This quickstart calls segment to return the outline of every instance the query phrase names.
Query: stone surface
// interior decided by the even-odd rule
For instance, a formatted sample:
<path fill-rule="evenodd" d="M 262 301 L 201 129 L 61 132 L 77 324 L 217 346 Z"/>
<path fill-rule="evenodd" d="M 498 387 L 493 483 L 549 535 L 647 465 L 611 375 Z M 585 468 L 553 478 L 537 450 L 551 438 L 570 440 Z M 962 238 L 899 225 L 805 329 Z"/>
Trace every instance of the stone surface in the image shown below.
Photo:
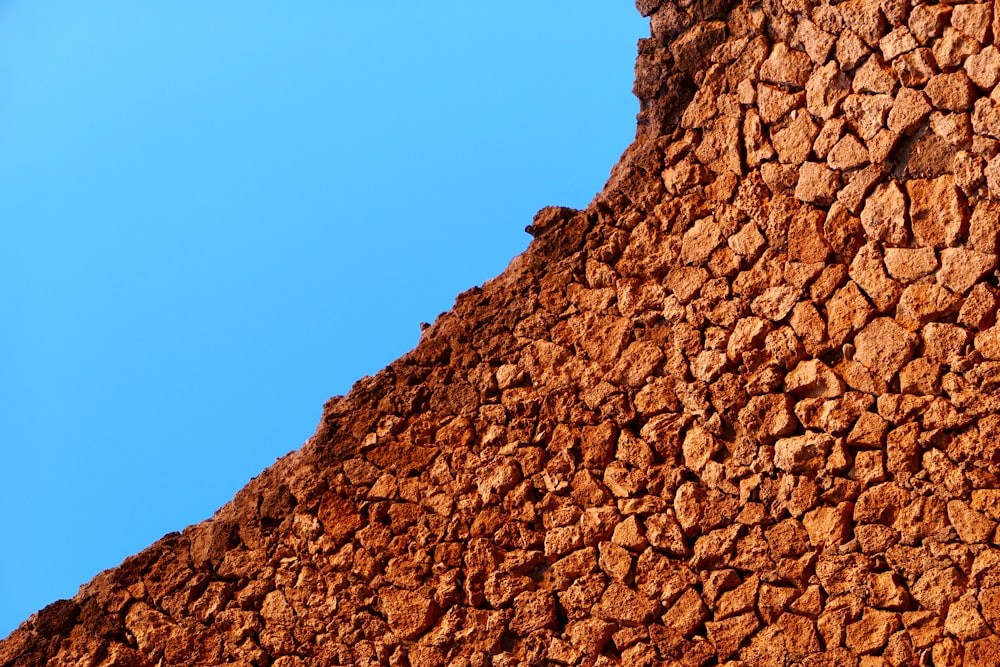
<path fill-rule="evenodd" d="M 466 292 L 425 331 L 415 349 L 327 404 L 313 438 L 250 482 L 210 520 L 170 535 L 35 615 L 0 644 L 0 667 L 51 665 L 389 665 L 477 667 L 520 664 L 769 666 L 997 665 L 1000 652 L 1000 454 L 1000 336 L 996 264 L 1000 234 L 1000 64 L 989 3 L 832 2 L 640 2 L 636 5 L 652 26 L 636 60 L 637 133 L 601 192 L 583 211 L 548 206 L 528 226 L 532 244 L 500 276 Z"/>

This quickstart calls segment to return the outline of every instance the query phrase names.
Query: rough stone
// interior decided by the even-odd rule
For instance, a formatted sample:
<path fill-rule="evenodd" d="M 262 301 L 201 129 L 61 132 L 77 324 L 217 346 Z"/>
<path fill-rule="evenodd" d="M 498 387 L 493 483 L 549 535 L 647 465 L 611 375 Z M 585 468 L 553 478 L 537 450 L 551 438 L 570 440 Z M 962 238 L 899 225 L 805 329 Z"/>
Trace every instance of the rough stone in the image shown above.
<path fill-rule="evenodd" d="M 891 318 L 881 317 L 871 321 L 855 338 L 856 353 L 854 359 L 872 371 L 876 376 L 888 381 L 900 370 L 911 357 L 919 340 L 917 336 L 900 326 Z"/>
<path fill-rule="evenodd" d="M 955 246 L 967 229 L 969 215 L 964 197 L 951 174 L 930 180 L 913 179 L 907 182 L 906 187 L 910 203 L 910 215 L 912 232 L 917 245 L 936 248 L 946 248 Z"/>
<path fill-rule="evenodd" d="M 1000 329 L 997 325 L 1000 218 L 1000 66 L 992 4 L 849 0 L 833 3 L 639 0 L 636 8 L 651 21 L 636 60 L 637 132 L 603 189 L 584 210 L 546 206 L 526 227 L 533 240 L 500 276 L 459 296 L 411 352 L 327 403 L 313 438 L 257 477 L 212 519 L 167 537 L 34 616 L 0 644 L 0 665 L 390 665 L 474 667 L 514 664 L 861 667 L 1000 664 L 1000 452 Z"/>

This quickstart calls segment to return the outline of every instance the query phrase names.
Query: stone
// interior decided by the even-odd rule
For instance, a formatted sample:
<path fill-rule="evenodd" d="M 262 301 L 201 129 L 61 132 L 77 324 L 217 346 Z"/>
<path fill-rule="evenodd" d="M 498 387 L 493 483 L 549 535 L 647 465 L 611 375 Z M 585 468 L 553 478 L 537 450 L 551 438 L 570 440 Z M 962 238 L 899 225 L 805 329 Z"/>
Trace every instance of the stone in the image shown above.
<path fill-rule="evenodd" d="M 892 109 L 887 118 L 887 124 L 889 129 L 900 135 L 911 135 L 919 129 L 930 115 L 932 111 L 932 107 L 925 94 L 921 91 L 905 87 L 900 89 L 896 96 Z"/>
<path fill-rule="evenodd" d="M 805 85 L 805 100 L 807 108 L 816 117 L 825 120 L 831 119 L 839 112 L 841 103 L 851 91 L 850 80 L 838 66 L 834 60 L 812 71 Z"/>
<path fill-rule="evenodd" d="M 546 591 L 526 591 L 517 595 L 514 599 L 514 613 L 510 621 L 509 628 L 515 635 L 525 637 L 538 630 L 555 627 L 557 622 L 554 596 Z"/>
<path fill-rule="evenodd" d="M 986 543 L 990 541 L 994 534 L 996 527 L 996 521 L 988 518 L 970 507 L 967 503 L 957 500 L 953 500 L 947 503 L 948 519 L 962 541 L 969 544 Z"/>
<path fill-rule="evenodd" d="M 954 177 L 949 174 L 933 179 L 914 179 L 906 182 L 906 188 L 910 203 L 910 211 L 911 229 L 917 245 L 936 248 L 946 248 L 955 246 L 967 228 L 969 217 L 968 207 L 964 196 L 956 185 Z"/>
<path fill-rule="evenodd" d="M 851 213 L 841 202 L 837 201 L 832 204 L 823 225 L 822 235 L 824 239 L 832 250 L 846 258 L 852 258 L 857 251 L 864 243 L 864 231 L 859 218 Z"/>
<path fill-rule="evenodd" d="M 694 589 L 688 588 L 673 604 L 669 606 L 663 614 L 661 620 L 664 626 L 671 629 L 679 635 L 684 637 L 688 637 L 695 633 L 709 617 L 709 610 L 702 599 Z"/>
<path fill-rule="evenodd" d="M 829 206 L 834 200 L 838 188 L 840 184 L 838 174 L 823 163 L 813 162 L 804 162 L 799 170 L 799 176 L 795 191 L 795 196 L 802 201 L 823 206 Z"/>
<path fill-rule="evenodd" d="M 992 632 L 979 613 L 977 602 L 973 596 L 965 596 L 949 606 L 944 626 L 945 630 L 963 642 L 967 642 L 984 637 Z"/>
<path fill-rule="evenodd" d="M 698 220 L 684 235 L 681 243 L 680 256 L 681 261 L 687 264 L 704 265 L 708 260 L 712 252 L 723 240 L 722 228 L 716 223 L 714 217 L 710 216 Z"/>
<path fill-rule="evenodd" d="M 935 61 L 941 69 L 952 69 L 960 67 L 968 57 L 980 51 L 980 45 L 968 36 L 948 25 L 944 30 L 940 39 L 934 41 L 932 48 Z"/>
<path fill-rule="evenodd" d="M 771 136 L 772 144 L 777 154 L 779 162 L 797 166 L 806 161 L 811 151 L 812 144 L 819 132 L 819 127 L 811 118 L 811 114 L 799 114 L 784 127 L 773 132 Z"/>
<path fill-rule="evenodd" d="M 385 587 L 379 593 L 380 604 L 390 628 L 402 639 L 414 639 L 430 628 L 438 618 L 440 611 L 435 603 L 418 592 L 391 587 Z"/>
<path fill-rule="evenodd" d="M 944 363 L 951 363 L 952 359 L 960 355 L 971 338 L 968 332 L 960 327 L 953 324 L 932 322 L 927 324 L 921 331 L 924 353 L 929 359 L 935 359 Z"/>
<path fill-rule="evenodd" d="M 835 47 L 835 59 L 844 69 L 849 70 L 853 69 L 859 65 L 872 50 L 858 34 L 853 29 L 847 29 L 841 31 Z"/>
<path fill-rule="evenodd" d="M 530 246 L 500 276 L 459 296 L 407 355 L 326 404 L 314 437 L 253 480 L 210 521 L 171 535 L 28 620 L 0 645 L 2 665 L 333 664 L 483 667 L 514 664 L 861 667 L 1000 664 L 1000 366 L 997 257 L 1000 240 L 1000 61 L 991 3 L 908 3 L 902 0 L 736 2 L 639 0 L 652 34 L 639 42 L 635 87 L 640 106 L 636 137 L 595 199 L 583 210 L 547 206 L 529 224 Z"/>
<path fill-rule="evenodd" d="M 866 195 L 888 172 L 887 166 L 883 163 L 870 165 L 855 172 L 847 181 L 846 185 L 838 192 L 837 199 L 849 212 L 855 215 L 860 213 Z"/>
<path fill-rule="evenodd" d="M 766 132 L 764 124 L 756 111 L 751 110 L 745 117 L 743 125 L 743 136 L 746 167 L 753 169 L 770 160 L 776 155 Z"/>
<path fill-rule="evenodd" d="M 989 34 L 993 10 L 987 3 L 956 4 L 951 17 L 951 25 L 962 33 L 971 37 L 981 44 L 985 43 Z"/>
<path fill-rule="evenodd" d="M 795 474 L 808 471 L 817 472 L 825 466 L 825 457 L 833 446 L 834 439 L 830 435 L 819 433 L 808 433 L 804 435 L 778 439 L 774 446 L 774 465 L 780 469 Z"/>
<path fill-rule="evenodd" d="M 985 283 L 980 282 L 971 289 L 958 314 L 957 323 L 971 330 L 984 330 L 994 325 L 996 321 L 997 301 L 996 291 Z"/>
<path fill-rule="evenodd" d="M 796 37 L 809 57 L 815 65 L 822 66 L 828 59 L 836 42 L 836 38 L 831 34 L 823 30 L 815 23 L 808 19 L 803 19 L 797 22 Z"/>
<path fill-rule="evenodd" d="M 941 394 L 941 378 L 942 370 L 941 365 L 924 357 L 920 357 L 909 362 L 899 373 L 900 387 L 900 392 L 905 394 L 936 395 Z"/>
<path fill-rule="evenodd" d="M 832 169 L 841 170 L 849 170 L 864 166 L 869 163 L 869 156 L 867 148 L 859 139 L 852 134 L 848 133 L 841 138 L 830 150 L 827 156 L 827 163 Z"/>
<path fill-rule="evenodd" d="M 971 110 L 975 101 L 976 93 L 973 83 L 965 72 L 961 70 L 957 72 L 935 75 L 926 83 L 924 91 L 935 109 L 954 112 L 962 112 Z"/>
<path fill-rule="evenodd" d="M 936 64 L 931 50 L 927 48 L 920 48 L 896 58 L 892 64 L 902 86 L 909 88 L 914 88 L 926 85 L 937 72 Z"/>
<path fill-rule="evenodd" d="M 827 303 L 827 328 L 830 341 L 836 346 L 842 345 L 868 323 L 875 311 L 855 282 L 851 281 L 837 291 Z"/>
<path fill-rule="evenodd" d="M 820 549 L 835 549 L 850 539 L 853 508 L 849 503 L 839 503 L 836 507 L 822 506 L 806 513 L 802 520 L 803 525 L 808 533 L 810 543 Z"/>
<path fill-rule="evenodd" d="M 873 243 L 868 243 L 859 250 L 849 268 L 849 275 L 871 300 L 879 312 L 886 312 L 895 306 L 902 292 L 901 286 L 887 275 L 878 246 Z"/>
<path fill-rule="evenodd" d="M 804 88 L 812 70 L 812 61 L 806 53 L 790 49 L 783 42 L 778 42 L 772 49 L 771 53 L 761 66 L 759 74 L 761 80 L 775 85 L 794 88 Z"/>
<path fill-rule="evenodd" d="M 968 245 L 974 250 L 988 254 L 998 254 L 998 236 L 1000 236 L 1000 204 L 993 202 L 981 202 L 972 214 L 970 220 L 970 226 L 968 234 Z"/>
<path fill-rule="evenodd" d="M 955 293 L 962 294 L 967 292 L 988 273 L 996 269 L 997 263 L 997 255 L 984 253 L 965 248 L 946 248 L 941 251 L 941 267 L 936 276 L 938 283 Z"/>
<path fill-rule="evenodd" d="M 1000 325 L 989 328 L 975 335 L 974 340 L 974 344 L 975 348 L 985 359 L 993 361 L 1000 360 Z"/>
<path fill-rule="evenodd" d="M 845 26 L 861 37 L 868 46 L 873 48 L 877 47 L 879 41 L 886 32 L 885 20 L 877 4 L 867 3 L 860 0 L 849 0 L 838 5 L 839 10 Z"/>
<path fill-rule="evenodd" d="M 996 138 L 1000 137 L 1000 107 L 988 98 L 980 98 L 975 102 L 971 116 L 971 121 L 972 129 L 976 134 Z"/>
<path fill-rule="evenodd" d="M 873 138 L 885 125 L 888 114 L 893 106 L 893 96 L 886 94 L 853 94 L 846 97 L 842 104 L 844 114 L 853 132 L 862 139 L 867 141 Z"/>
<path fill-rule="evenodd" d="M 930 128 L 937 135 L 953 146 L 967 148 L 971 147 L 973 130 L 969 113 L 958 114 L 946 113 L 935 111 L 930 114 Z"/>
<path fill-rule="evenodd" d="M 907 26 L 898 26 L 879 41 L 879 48 L 886 62 L 890 62 L 899 56 L 911 51 L 917 48 L 919 44 Z"/>
<path fill-rule="evenodd" d="M 904 284 L 914 282 L 933 273 L 938 267 L 938 261 L 937 256 L 933 248 L 886 248 L 884 256 L 884 263 L 889 274 L 892 278 Z"/>
<path fill-rule="evenodd" d="M 966 586 L 966 578 L 957 568 L 952 567 L 926 569 L 910 588 L 911 596 L 925 608 L 935 612 L 940 616 L 945 617 L 948 606 L 961 598 Z"/>
<path fill-rule="evenodd" d="M 909 240 L 906 197 L 896 181 L 879 184 L 867 199 L 861 213 L 861 222 L 869 240 L 878 241 L 890 246 L 906 246 Z"/>
<path fill-rule="evenodd" d="M 825 120 L 813 144 L 813 153 L 818 159 L 823 160 L 828 158 L 828 154 L 844 134 L 846 127 L 846 121 L 841 117 L 836 117 Z"/>
<path fill-rule="evenodd" d="M 920 283 L 909 285 L 904 289 L 897 305 L 896 320 L 904 326 L 913 330 L 919 329 L 921 325 L 940 318 L 957 313 L 961 304 L 961 299 L 946 288 L 936 284 Z"/>
<path fill-rule="evenodd" d="M 793 410 L 794 402 L 792 398 L 785 394 L 764 394 L 757 396 L 751 396 L 747 404 L 739 413 L 739 422 L 746 428 L 752 436 L 764 444 L 773 443 L 777 438 L 793 433 L 797 426 L 797 421 Z"/>
<path fill-rule="evenodd" d="M 899 325 L 892 319 L 880 316 L 868 324 L 855 338 L 856 351 L 854 359 L 872 371 L 876 376 L 888 381 L 910 360 L 919 340 L 917 336 Z"/>
<path fill-rule="evenodd" d="M 944 28 L 949 25 L 951 7 L 944 5 L 919 5 L 914 8 L 909 17 L 907 23 L 910 30 L 921 44 L 926 44 L 943 33 Z"/>
<path fill-rule="evenodd" d="M 724 659 L 734 656 L 738 652 L 739 646 L 761 626 L 756 614 L 750 612 L 717 621 L 710 621 L 705 624 L 708 639 L 716 649 L 720 657 Z"/>
<path fill-rule="evenodd" d="M 887 66 L 878 53 L 874 53 L 865 60 L 860 66 L 855 69 L 852 81 L 852 90 L 857 93 L 886 94 L 894 94 L 898 85 L 897 77 L 892 69 Z"/>
<path fill-rule="evenodd" d="M 787 286 L 778 286 L 766 290 L 750 304 L 752 312 L 759 317 L 774 322 L 779 322 L 787 316 L 800 296 L 799 291 Z"/>
<path fill-rule="evenodd" d="M 972 82 L 982 91 L 991 91 L 1000 81 L 1000 50 L 995 46 L 991 44 L 980 52 L 969 56 L 964 63 L 966 72 Z"/>
<path fill-rule="evenodd" d="M 786 117 L 791 111 L 804 107 L 806 103 L 806 93 L 802 91 L 792 92 L 773 86 L 761 83 L 757 85 L 757 108 L 760 118 L 765 125 L 773 126 Z"/>
<path fill-rule="evenodd" d="M 844 393 L 844 385 L 841 379 L 825 364 L 819 359 L 812 359 L 799 363 L 785 378 L 785 391 L 799 398 L 836 398 Z"/>
<path fill-rule="evenodd" d="M 830 253 L 831 249 L 824 237 L 823 230 L 825 216 L 821 210 L 805 210 L 790 220 L 787 236 L 787 250 L 789 260 L 795 264 L 786 265 L 785 280 L 793 287 L 804 288 L 821 264 L 825 262 Z M 790 277 L 789 267 L 802 268 L 804 272 L 802 281 Z"/>

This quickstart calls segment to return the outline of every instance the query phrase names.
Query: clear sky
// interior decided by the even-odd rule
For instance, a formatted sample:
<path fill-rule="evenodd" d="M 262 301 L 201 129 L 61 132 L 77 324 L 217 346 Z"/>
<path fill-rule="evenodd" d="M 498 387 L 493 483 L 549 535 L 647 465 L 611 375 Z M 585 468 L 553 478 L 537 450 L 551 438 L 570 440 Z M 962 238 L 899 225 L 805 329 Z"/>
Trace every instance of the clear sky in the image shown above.
<path fill-rule="evenodd" d="M 207 518 L 257 473 L 310 437 L 328 396 L 346 393 L 357 378 L 374 373 L 417 343 L 420 324 L 450 308 L 457 294 L 498 274 L 531 240 L 522 230 L 543 205 L 586 206 L 632 138 L 637 103 L 630 93 L 636 40 L 649 30 L 630 0 L 363 2 L 341 0 L 166 2 L 123 0 L 6 0 L 0 3 L 0 532 L 0 638 L 42 605 L 74 594 L 80 584 L 171 531 Z"/>

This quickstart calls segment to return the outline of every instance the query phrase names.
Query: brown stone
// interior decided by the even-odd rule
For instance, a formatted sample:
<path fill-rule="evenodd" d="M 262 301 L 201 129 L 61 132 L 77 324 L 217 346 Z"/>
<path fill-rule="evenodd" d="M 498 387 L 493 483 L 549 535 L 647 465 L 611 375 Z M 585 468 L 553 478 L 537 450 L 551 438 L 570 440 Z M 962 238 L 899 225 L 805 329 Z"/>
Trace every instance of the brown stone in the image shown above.
<path fill-rule="evenodd" d="M 865 60 L 860 66 L 855 69 L 852 84 L 852 90 L 857 93 L 886 94 L 894 94 L 898 85 L 897 77 L 891 68 L 887 67 L 879 53 L 874 53 Z"/>
<path fill-rule="evenodd" d="M 802 108 L 806 102 L 806 93 L 801 91 L 795 92 L 789 92 L 777 87 L 765 84 L 757 84 L 757 107 L 760 117 L 764 124 L 772 126 L 786 117 L 793 109 Z"/>
<path fill-rule="evenodd" d="M 986 359 L 994 361 L 1000 360 L 1000 326 L 993 326 L 977 334 L 974 339 L 975 349 Z"/>
<path fill-rule="evenodd" d="M 925 85 L 937 72 L 936 64 L 930 48 L 919 48 L 895 59 L 892 65 L 898 76 L 901 84 L 905 87 L 916 87 Z"/>
<path fill-rule="evenodd" d="M 937 281 L 946 288 L 958 294 L 963 294 L 969 291 L 976 283 L 997 266 L 997 256 L 965 248 L 946 248 L 941 251 L 941 267 L 937 274 Z"/>
<path fill-rule="evenodd" d="M 844 25 L 862 38 L 868 46 L 875 48 L 886 31 L 885 20 L 877 4 L 867 3 L 860 0 L 849 0 L 838 5 Z"/>
<path fill-rule="evenodd" d="M 890 276 L 902 283 L 912 283 L 934 272 L 938 267 L 938 261 L 937 256 L 933 248 L 886 248 L 884 256 L 884 263 Z"/>
<path fill-rule="evenodd" d="M 967 58 L 980 50 L 980 45 L 966 34 L 948 25 L 944 30 L 941 38 L 933 42 L 932 48 L 935 61 L 941 69 L 953 69 L 961 66 Z"/>
<path fill-rule="evenodd" d="M 418 636 L 431 627 L 438 618 L 440 611 L 434 602 L 415 591 L 386 587 L 381 590 L 379 594 L 380 605 L 392 630 L 403 639 L 412 639 Z"/>
<path fill-rule="evenodd" d="M 906 26 L 898 26 L 879 41 L 879 47 L 883 57 L 886 62 L 890 62 L 901 55 L 917 48 L 918 44 L 917 40 Z"/>
<path fill-rule="evenodd" d="M 837 199 L 848 211 L 856 215 L 860 213 L 865 197 L 871 189 L 875 185 L 888 173 L 888 167 L 884 162 L 870 165 L 855 172 L 847 181 L 846 185 L 838 192 Z"/>
<path fill-rule="evenodd" d="M 681 636 L 688 637 L 696 632 L 709 617 L 710 611 L 696 591 L 689 587 L 675 602 L 666 609 L 661 618 L 663 625 L 673 630 Z"/>
<path fill-rule="evenodd" d="M 888 381 L 909 361 L 918 342 L 917 336 L 896 324 L 891 318 L 877 318 L 867 325 L 855 338 L 856 351 L 854 359 L 868 368 L 879 377 Z"/>
<path fill-rule="evenodd" d="M 977 54 L 971 55 L 965 60 L 965 69 L 971 81 L 981 90 L 990 92 L 1000 81 L 1000 51 L 994 45 L 990 45 Z"/>
<path fill-rule="evenodd" d="M 720 658 L 725 659 L 731 657 L 736 654 L 741 644 L 760 628 L 760 622 L 755 613 L 749 612 L 717 621 L 710 621 L 705 624 L 708 639 L 716 649 Z"/>
<path fill-rule="evenodd" d="M 848 122 L 854 133 L 867 142 L 884 128 L 888 113 L 893 106 L 893 97 L 887 94 L 853 94 L 846 97 L 842 103 L 843 111 Z"/>
<path fill-rule="evenodd" d="M 836 62 L 832 61 L 813 70 L 805 85 L 806 95 L 806 104 L 810 112 L 818 118 L 828 120 L 838 113 L 841 103 L 851 91 L 849 79 L 838 66 Z"/>
<path fill-rule="evenodd" d="M 906 188 L 910 203 L 910 215 L 912 232 L 917 245 L 938 248 L 954 247 L 967 228 L 969 214 L 964 196 L 956 185 L 953 175 L 946 175 L 932 180 L 922 180 L 918 179 L 907 181 Z"/>
<path fill-rule="evenodd" d="M 840 32 L 836 45 L 835 58 L 846 71 L 857 67 L 872 50 L 858 34 L 853 29 L 847 29 Z"/>
<path fill-rule="evenodd" d="M 788 286 L 779 286 L 767 289 L 751 303 L 751 309 L 754 314 L 761 318 L 775 322 L 783 320 L 789 313 L 799 298 L 800 291 Z"/>
<path fill-rule="evenodd" d="M 799 363 L 785 378 L 785 391 L 799 398 L 832 398 L 842 395 L 844 391 L 844 384 L 837 375 L 819 359 L 813 359 Z"/>
<path fill-rule="evenodd" d="M 907 211 L 906 199 L 902 190 L 895 181 L 879 184 L 867 199 L 861 214 L 861 222 L 869 240 L 881 242 L 888 245 L 897 246 L 907 246 L 909 236 L 906 217 Z"/>
<path fill-rule="evenodd" d="M 921 325 L 947 315 L 957 313 L 961 303 L 960 298 L 940 285 L 923 283 L 909 285 L 904 289 L 897 306 L 897 314 L 896 319 L 907 328 L 918 329 Z"/>
<path fill-rule="evenodd" d="M 959 71 L 954 73 L 934 75 L 926 84 L 924 91 L 935 109 L 954 112 L 962 112 L 971 110 L 975 101 L 976 91 L 972 82 L 964 71 Z"/>
<path fill-rule="evenodd" d="M 769 83 L 787 87 L 805 87 L 812 68 L 812 62 L 806 53 L 790 49 L 783 42 L 778 42 L 772 49 L 771 53 L 762 65 L 759 74 L 761 80 Z"/>
<path fill-rule="evenodd" d="M 890 278 L 886 272 L 879 247 L 873 243 L 868 243 L 859 250 L 849 268 L 849 275 L 875 305 L 876 309 L 880 312 L 886 312 L 895 306 L 902 292 L 901 288 L 897 282 Z"/>
<path fill-rule="evenodd" d="M 925 608 L 932 610 L 940 616 L 944 617 L 949 605 L 961 598 L 966 586 L 966 579 L 960 571 L 953 567 L 929 569 L 920 576 L 910 589 L 912 596 Z"/>
<path fill-rule="evenodd" d="M 828 206 L 833 202 L 840 183 L 838 174 L 822 163 L 812 162 L 804 162 L 800 168 L 799 175 L 794 195 L 802 201 L 823 206 Z"/>
<path fill-rule="evenodd" d="M 925 94 L 918 90 L 904 87 L 897 93 L 893 107 L 887 118 L 888 128 L 897 134 L 906 135 L 911 135 L 918 129 L 931 114 L 932 108 Z"/>
<path fill-rule="evenodd" d="M 869 153 L 865 145 L 852 134 L 847 133 L 830 149 L 826 159 L 830 167 L 837 170 L 849 170 L 864 166 L 869 163 Z"/>
<path fill-rule="evenodd" d="M 860 621 L 847 625 L 846 644 L 849 649 L 860 655 L 875 653 L 886 645 L 891 634 L 901 627 L 901 621 L 898 613 L 870 608 L 866 608 Z"/>
<path fill-rule="evenodd" d="M 954 500 L 947 503 L 947 510 L 949 521 L 959 536 L 961 540 L 969 544 L 990 542 L 996 528 L 996 521 L 988 518 L 970 507 L 966 502 Z"/>
<path fill-rule="evenodd" d="M 820 549 L 833 549 L 848 541 L 851 533 L 851 523 L 854 508 L 848 502 L 839 503 L 836 507 L 823 506 L 806 513 L 802 520 L 803 524 L 809 535 L 809 539 L 812 545 Z"/>
<path fill-rule="evenodd" d="M 839 346 L 851 338 L 867 324 L 874 312 L 873 308 L 855 282 L 851 281 L 836 292 L 827 305 L 827 312 L 828 320 L 827 327 L 830 340 L 833 345 Z"/>
<path fill-rule="evenodd" d="M 811 151 L 812 144 L 819 132 L 819 127 L 812 119 L 810 114 L 799 114 L 784 127 L 773 132 L 771 136 L 772 144 L 777 154 L 779 162 L 797 167 L 807 160 Z"/>
<path fill-rule="evenodd" d="M 833 446 L 834 440 L 830 435 L 818 433 L 807 433 L 802 435 L 778 439 L 774 446 L 774 463 L 777 468 L 792 473 L 799 473 L 808 471 L 817 472 L 825 466 L 825 457 Z"/>

